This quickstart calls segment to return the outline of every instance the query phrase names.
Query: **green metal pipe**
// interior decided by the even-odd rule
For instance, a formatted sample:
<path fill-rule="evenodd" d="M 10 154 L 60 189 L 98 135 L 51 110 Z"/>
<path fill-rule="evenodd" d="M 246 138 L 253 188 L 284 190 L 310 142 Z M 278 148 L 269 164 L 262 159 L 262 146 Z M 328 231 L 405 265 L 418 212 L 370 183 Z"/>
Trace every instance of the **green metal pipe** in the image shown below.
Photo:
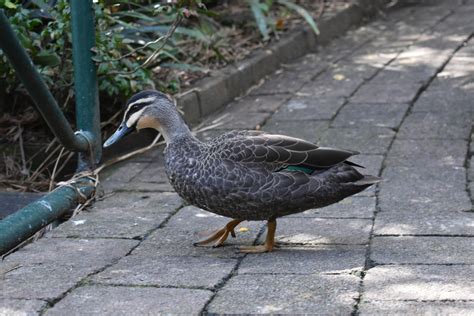
<path fill-rule="evenodd" d="M 95 187 L 93 182 L 85 180 L 69 186 L 62 186 L 51 192 L 37 201 L 30 204 L 0 221 L 0 255 L 4 254 L 32 236 L 39 230 L 55 220 L 60 218 L 76 206 L 81 197 L 78 191 L 84 196 L 89 197 L 93 194 Z"/>
<path fill-rule="evenodd" d="M 20 79 L 35 103 L 39 111 L 53 133 L 65 147 L 71 150 L 86 152 L 89 148 L 89 141 L 84 134 L 77 135 L 76 136 L 69 123 L 60 109 L 45 83 L 26 52 L 16 37 L 4 12 L 0 8 L 0 49 L 2 49 L 14 68 L 17 75 Z"/>
<path fill-rule="evenodd" d="M 75 91 L 76 115 L 77 128 L 92 134 L 92 156 L 87 157 L 81 154 L 79 158 L 79 170 L 93 168 L 100 161 L 102 153 L 102 148 L 100 130 L 100 116 L 98 90 L 96 67 L 92 59 L 93 55 L 91 50 L 95 45 L 95 33 L 94 10 L 92 0 L 70 0 L 73 47 L 74 83 Z"/>

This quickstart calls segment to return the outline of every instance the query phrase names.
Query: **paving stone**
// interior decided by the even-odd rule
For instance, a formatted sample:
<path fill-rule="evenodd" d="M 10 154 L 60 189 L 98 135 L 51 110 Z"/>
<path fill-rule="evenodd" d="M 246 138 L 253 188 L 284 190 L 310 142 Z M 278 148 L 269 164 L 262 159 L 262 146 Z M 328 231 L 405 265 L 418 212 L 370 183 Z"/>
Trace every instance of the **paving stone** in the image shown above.
<path fill-rule="evenodd" d="M 392 85 L 384 83 L 379 83 L 376 76 L 372 81 L 364 85 L 350 98 L 350 102 L 357 103 L 408 103 L 412 102 L 423 84 L 416 84 L 409 82 L 401 82 Z"/>
<path fill-rule="evenodd" d="M 290 98 L 290 94 L 279 94 L 277 95 L 267 95 L 255 96 L 249 95 L 241 98 L 235 101 L 230 104 L 226 111 L 233 111 L 249 113 L 262 112 L 267 112 L 271 113 L 275 112 L 278 108 Z"/>
<path fill-rule="evenodd" d="M 105 171 L 100 188 L 106 193 L 112 192 L 127 185 L 133 178 L 143 170 L 147 168 L 150 162 L 124 162 L 119 164 L 115 167 L 113 167 Z"/>
<path fill-rule="evenodd" d="M 329 121 L 283 121 L 271 119 L 264 125 L 263 130 L 269 133 L 285 135 L 303 139 L 312 142 L 316 143 L 323 133 L 329 126 Z"/>
<path fill-rule="evenodd" d="M 236 238 L 229 237 L 223 246 L 218 248 L 208 247 L 199 247 L 193 246 L 193 243 L 209 235 L 216 230 L 222 228 L 231 219 L 205 211 L 193 206 L 189 206 L 182 209 L 175 215 L 171 219 L 163 229 L 159 229 L 149 236 L 134 252 L 136 255 L 156 252 L 162 255 L 175 256 L 202 256 L 227 258 L 242 257 L 236 246 L 248 246 L 253 244 L 264 223 L 259 221 L 245 222 L 241 223 L 236 229 Z"/>
<path fill-rule="evenodd" d="M 140 285 L 166 287 L 189 287 L 213 289 L 230 275 L 237 263 L 237 259 L 228 259 L 200 257 L 164 256 L 157 252 L 126 256 L 116 264 L 108 268 L 94 277 L 93 281 L 98 283 L 119 285 Z"/>
<path fill-rule="evenodd" d="M 117 186 L 116 191 L 126 191 L 151 192 L 174 192 L 174 190 L 170 184 L 167 176 L 165 170 L 164 158 L 163 153 L 163 148 L 160 153 L 155 155 L 155 157 L 151 163 L 144 169 L 134 177 L 133 177 L 129 183 L 124 183 L 120 186 Z"/>
<path fill-rule="evenodd" d="M 374 234 L 379 235 L 460 235 L 473 236 L 472 226 L 474 227 L 474 212 L 457 211 L 446 209 L 438 208 L 439 210 L 432 211 L 428 206 L 424 211 L 419 206 L 416 211 L 411 207 L 405 210 L 387 211 L 378 212 L 375 222 L 374 229 Z"/>
<path fill-rule="evenodd" d="M 376 264 L 474 264 L 474 256 L 473 239 L 469 237 L 451 237 L 405 236 L 391 237 L 377 236 L 372 239 L 371 258 Z"/>
<path fill-rule="evenodd" d="M 398 136 L 401 139 L 428 139 L 432 138 L 445 139 L 468 139 L 471 131 L 472 121 L 470 115 L 466 115 L 465 113 L 447 112 L 415 112 L 406 117 L 399 131 Z"/>
<path fill-rule="evenodd" d="M 249 112 L 241 111 L 235 111 L 233 112 L 222 112 L 218 115 L 214 116 L 205 122 L 205 125 L 209 126 L 212 125 L 213 129 L 222 130 L 245 129 L 253 130 L 258 128 L 259 125 L 260 127 L 271 114 L 267 112 L 253 112 L 249 116 Z"/>
<path fill-rule="evenodd" d="M 403 300 L 427 301 L 436 300 L 474 300 L 474 265 L 390 265 L 388 266 L 378 266 L 369 270 L 364 279 L 364 292 L 363 301 L 369 301 L 378 300 L 382 301 Z"/>
<path fill-rule="evenodd" d="M 51 238 L 40 240 L 7 257 L 1 264 L 16 267 L 4 275 L 0 282 L 1 291 L 0 298 L 35 299 L 51 300 L 55 299 L 73 287 L 80 281 L 88 275 L 99 270 L 125 256 L 139 242 L 132 240 L 97 239 L 70 239 Z"/>
<path fill-rule="evenodd" d="M 464 140 L 446 140 L 440 139 L 416 140 L 396 139 L 393 144 L 387 158 L 386 164 L 389 166 L 404 167 L 446 167 L 463 166 L 467 151 L 468 143 Z"/>
<path fill-rule="evenodd" d="M 305 95 L 309 95 L 317 99 L 326 99 L 330 98 L 335 99 L 351 96 L 359 87 L 364 81 L 363 76 L 355 77 L 347 77 L 341 73 L 337 73 L 337 67 L 319 76 L 313 81 L 306 83 L 297 94 Z"/>
<path fill-rule="evenodd" d="M 294 97 L 284 104 L 278 110 L 272 117 L 272 119 L 279 120 L 301 121 L 308 120 L 327 120 L 332 119 L 345 102 L 345 99 L 340 97 L 328 97 L 318 98 L 309 96 L 306 94 L 301 93 Z"/>
<path fill-rule="evenodd" d="M 401 211 L 411 211 L 415 213 L 420 211 L 431 212 L 446 212 L 467 211 L 471 209 L 471 203 L 469 198 L 465 189 L 465 170 L 461 167 L 447 167 L 439 168 L 435 167 L 430 169 L 399 167 L 387 167 L 384 171 L 383 175 L 384 181 L 380 183 L 380 207 L 382 211 L 396 212 Z"/>
<path fill-rule="evenodd" d="M 314 274 L 318 273 L 335 274 L 346 274 L 355 273 L 362 270 L 365 263 L 365 256 L 366 250 L 365 246 L 327 245 L 318 245 L 313 247 L 288 248 L 284 247 L 279 248 L 270 253 L 266 253 L 257 255 L 249 255 L 245 257 L 239 266 L 238 273 L 243 274 Z"/>
<path fill-rule="evenodd" d="M 336 128 L 329 128 L 326 133 L 322 137 L 320 141 L 322 146 L 353 150 L 366 154 L 384 154 L 390 144 L 395 133 L 390 129 L 378 127 L 373 127 L 365 126 L 367 127 L 349 128 L 340 127 Z"/>
<path fill-rule="evenodd" d="M 300 218 L 286 217 L 277 220 L 277 227 L 275 240 L 280 243 L 293 245 L 336 244 L 367 244 L 372 224 L 372 220 L 368 219 L 343 219 L 321 218 Z M 266 233 L 260 237 L 260 243 L 263 243 Z"/>
<path fill-rule="evenodd" d="M 68 237 L 95 238 L 99 237 L 110 238 L 140 238 L 144 236 L 153 229 L 158 227 L 173 213 L 182 205 L 182 201 L 176 193 L 156 193 L 152 194 L 142 193 L 126 193 L 122 192 L 113 195 L 102 201 L 96 203 L 92 210 L 81 213 L 72 219 L 64 223 L 50 233 L 51 237 Z M 113 218 L 113 224 L 110 223 Z"/>
<path fill-rule="evenodd" d="M 307 72 L 314 76 L 324 71 L 329 65 L 328 60 L 320 54 L 310 53 L 306 55 L 291 62 L 284 64 L 279 65 L 284 69 L 293 72 Z"/>
<path fill-rule="evenodd" d="M 156 288 L 95 286 L 84 286 L 75 290 L 58 303 L 51 309 L 47 311 L 46 315 L 135 315 L 162 314 L 199 314 L 207 302 L 213 295 L 211 291 L 195 289 Z"/>
<path fill-rule="evenodd" d="M 10 299 L 0 299 L 0 315 L 5 316 L 29 316 L 40 315 L 41 310 L 46 307 L 47 303 L 46 301 L 36 300 L 11 299 Z"/>
<path fill-rule="evenodd" d="M 419 99 L 415 103 L 411 110 L 413 112 L 425 112 L 429 111 L 431 112 L 454 113 L 465 113 L 472 112 L 474 108 L 470 98 L 470 93 L 467 91 L 466 86 L 456 87 L 453 84 L 452 80 L 448 79 L 441 79 L 442 74 L 441 72 L 438 76 L 425 92 L 421 94 Z"/>
<path fill-rule="evenodd" d="M 311 80 L 313 76 L 317 75 L 317 73 L 305 72 L 282 70 L 278 70 L 278 71 L 271 75 L 267 77 L 265 82 L 259 87 L 251 91 L 251 95 L 273 94 L 288 93 L 293 93 L 297 91 L 307 82 Z"/>
<path fill-rule="evenodd" d="M 454 315 L 465 316 L 472 315 L 472 310 L 474 310 L 474 302 L 464 301 L 451 301 L 447 302 L 439 301 L 428 301 L 424 302 L 408 301 L 372 301 L 368 302 L 363 302 L 359 304 L 359 314 L 363 316 L 366 315 L 439 315 Z"/>
<path fill-rule="evenodd" d="M 358 127 L 366 125 L 391 128 L 395 128 L 399 126 L 408 108 L 408 104 L 391 104 L 387 103 L 375 104 L 371 103 L 367 104 L 363 103 L 347 103 L 341 110 L 336 117 L 330 126 L 337 127 Z"/>
<path fill-rule="evenodd" d="M 358 295 L 358 286 L 360 279 L 354 276 L 346 275 L 267 275 L 245 274 L 233 277 L 228 282 L 218 293 L 207 309 L 209 313 L 225 313 L 254 314 L 259 313 L 302 314 L 317 310 L 319 314 L 350 314 L 355 304 L 355 299 Z"/>
<path fill-rule="evenodd" d="M 304 212 L 288 216 L 289 217 L 310 217 L 333 218 L 372 218 L 374 215 L 376 202 L 375 197 L 358 196 L 356 197 L 349 197 L 337 203 L 323 208 L 315 209 L 308 210 Z"/>

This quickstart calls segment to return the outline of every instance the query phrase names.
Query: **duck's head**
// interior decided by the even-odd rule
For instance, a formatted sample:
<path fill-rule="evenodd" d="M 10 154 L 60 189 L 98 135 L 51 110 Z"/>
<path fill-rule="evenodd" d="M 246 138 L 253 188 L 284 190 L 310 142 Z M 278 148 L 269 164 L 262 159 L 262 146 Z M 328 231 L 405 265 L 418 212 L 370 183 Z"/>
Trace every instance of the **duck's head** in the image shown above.
<path fill-rule="evenodd" d="M 124 117 L 118 129 L 104 142 L 104 147 L 108 147 L 115 143 L 122 138 L 132 132 L 147 128 L 152 128 L 161 132 L 167 141 L 171 136 L 185 132 L 189 130 L 179 114 L 171 97 L 158 91 L 152 90 L 145 90 L 133 95 L 127 102 L 124 108 Z"/>

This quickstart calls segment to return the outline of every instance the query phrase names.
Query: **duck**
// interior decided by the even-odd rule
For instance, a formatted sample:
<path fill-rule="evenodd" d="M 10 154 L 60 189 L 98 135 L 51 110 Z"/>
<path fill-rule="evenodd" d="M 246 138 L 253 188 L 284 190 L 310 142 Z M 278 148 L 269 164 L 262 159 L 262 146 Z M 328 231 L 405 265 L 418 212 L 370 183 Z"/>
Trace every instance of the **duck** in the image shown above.
<path fill-rule="evenodd" d="M 207 237 L 196 242 L 196 246 L 211 245 L 215 247 L 223 245 L 229 235 L 235 237 L 235 227 L 244 221 L 267 221 L 267 234 L 263 245 L 239 247 L 242 253 L 262 253 L 274 250 L 277 219 L 284 216 L 334 204 L 379 182 L 381 178 L 360 173 L 356 168 L 361 166 L 347 159 L 359 153 L 355 151 L 320 146 L 305 140 L 289 136 L 273 134 L 258 130 L 237 130 L 226 132 L 207 142 L 200 141 L 191 131 L 178 110 L 172 97 L 156 90 L 145 90 L 134 95 L 125 103 L 123 119 L 116 131 L 105 142 L 103 147 L 108 147 L 134 131 L 150 128 L 157 130 L 164 138 L 166 145 L 164 150 L 165 170 L 170 183 L 179 196 L 191 205 L 231 219 L 223 228 L 217 230 Z"/>

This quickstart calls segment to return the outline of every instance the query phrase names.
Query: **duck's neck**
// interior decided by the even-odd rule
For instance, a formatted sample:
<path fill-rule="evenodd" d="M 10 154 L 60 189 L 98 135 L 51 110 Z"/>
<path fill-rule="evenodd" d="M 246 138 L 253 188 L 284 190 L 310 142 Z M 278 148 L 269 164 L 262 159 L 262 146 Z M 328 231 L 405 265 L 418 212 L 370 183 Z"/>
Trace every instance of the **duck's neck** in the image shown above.
<path fill-rule="evenodd" d="M 157 129 L 161 132 L 167 144 L 173 143 L 179 139 L 185 138 L 196 139 L 185 122 L 182 117 L 175 108 L 169 108 L 168 111 L 160 111 L 160 117 Z"/>

